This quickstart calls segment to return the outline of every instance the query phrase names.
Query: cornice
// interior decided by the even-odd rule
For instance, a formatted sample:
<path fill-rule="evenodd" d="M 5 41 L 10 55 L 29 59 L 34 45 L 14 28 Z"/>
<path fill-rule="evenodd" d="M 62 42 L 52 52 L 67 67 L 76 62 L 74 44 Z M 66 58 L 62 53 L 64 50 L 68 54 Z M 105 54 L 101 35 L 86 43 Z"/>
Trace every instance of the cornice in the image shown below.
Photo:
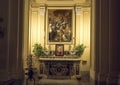
<path fill-rule="evenodd" d="M 91 4 L 89 3 L 84 4 L 80 3 L 68 3 L 70 4 L 63 3 L 65 4 L 61 3 L 63 4 L 57 3 L 31 3 L 31 8 L 34 8 L 45 7 L 49 6 L 54 7 L 72 7 L 70 6 L 77 7 L 91 7 Z"/>

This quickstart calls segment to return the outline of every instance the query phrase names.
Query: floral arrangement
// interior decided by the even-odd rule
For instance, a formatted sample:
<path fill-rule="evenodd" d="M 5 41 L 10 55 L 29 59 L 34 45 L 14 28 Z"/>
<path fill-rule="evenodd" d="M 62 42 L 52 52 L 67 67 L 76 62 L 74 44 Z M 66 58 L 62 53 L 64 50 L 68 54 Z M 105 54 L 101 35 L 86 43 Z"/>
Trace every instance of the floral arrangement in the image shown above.
<path fill-rule="evenodd" d="M 42 56 L 43 57 L 44 56 L 48 56 L 49 54 L 47 50 L 45 49 L 47 48 L 44 48 L 40 45 L 42 44 L 37 43 L 33 45 L 34 49 L 33 47 L 33 52 L 35 56 L 39 57 Z"/>
<path fill-rule="evenodd" d="M 81 57 L 81 56 L 83 53 L 86 47 L 84 44 L 80 44 L 76 46 L 75 45 L 74 51 L 75 49 L 75 55 Z"/>

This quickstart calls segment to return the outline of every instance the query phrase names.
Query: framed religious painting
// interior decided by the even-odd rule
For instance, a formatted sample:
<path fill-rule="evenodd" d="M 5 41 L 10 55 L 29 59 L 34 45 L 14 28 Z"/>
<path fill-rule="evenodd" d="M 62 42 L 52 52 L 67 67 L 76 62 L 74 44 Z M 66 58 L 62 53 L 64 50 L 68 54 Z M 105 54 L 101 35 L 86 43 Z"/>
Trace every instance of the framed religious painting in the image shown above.
<path fill-rule="evenodd" d="M 64 56 L 64 44 L 56 44 L 55 47 L 55 56 Z"/>
<path fill-rule="evenodd" d="M 71 44 L 72 42 L 73 36 L 74 34 L 73 35 L 74 31 L 74 27 L 75 23 L 73 22 L 75 22 L 74 17 L 75 16 L 74 13 L 74 7 L 47 7 L 46 16 L 46 39 L 48 40 L 46 40 L 48 44 Z"/>

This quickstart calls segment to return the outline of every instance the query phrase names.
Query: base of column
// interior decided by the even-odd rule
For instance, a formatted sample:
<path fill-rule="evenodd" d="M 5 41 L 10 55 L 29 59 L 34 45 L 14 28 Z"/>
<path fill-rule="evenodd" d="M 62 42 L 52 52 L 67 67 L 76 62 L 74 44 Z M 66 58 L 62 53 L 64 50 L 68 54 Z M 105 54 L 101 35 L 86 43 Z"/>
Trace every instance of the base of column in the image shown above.
<path fill-rule="evenodd" d="M 99 73 L 98 76 L 98 84 L 96 85 L 106 85 L 107 73 Z"/>
<path fill-rule="evenodd" d="M 99 74 L 92 69 L 90 69 L 90 85 L 97 85 L 97 76 Z"/>
<path fill-rule="evenodd" d="M 23 81 L 24 81 L 24 77 L 23 73 L 21 73 L 15 72 L 17 73 L 13 72 L 15 73 L 11 72 L 13 73 L 7 72 L 6 73 L 6 69 L 5 71 L 2 72 L 1 70 L 0 75 L 1 73 L 0 80 L 0 85 L 5 85 L 3 84 L 7 85 L 22 85 Z M 15 84 L 13 84 L 13 83 L 14 83 Z"/>
<path fill-rule="evenodd" d="M 106 81 L 107 83 L 107 85 L 120 85 L 120 74 L 116 73 L 109 73 Z"/>

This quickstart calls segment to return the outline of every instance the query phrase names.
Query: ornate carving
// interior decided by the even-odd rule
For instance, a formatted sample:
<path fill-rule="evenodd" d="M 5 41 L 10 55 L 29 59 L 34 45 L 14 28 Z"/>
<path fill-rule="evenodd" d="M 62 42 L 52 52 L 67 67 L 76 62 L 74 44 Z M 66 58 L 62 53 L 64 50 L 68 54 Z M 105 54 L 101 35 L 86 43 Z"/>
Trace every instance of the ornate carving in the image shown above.
<path fill-rule="evenodd" d="M 57 58 L 56 57 L 56 61 L 55 58 L 51 60 L 50 59 L 44 60 L 40 60 L 40 74 L 44 73 L 42 74 L 44 74 L 49 78 L 55 78 L 59 79 L 72 78 L 72 76 L 75 76 L 81 74 L 79 73 L 80 69 L 79 66 L 80 60 L 74 61 L 73 59 L 71 60 L 61 60 Z"/>
<path fill-rule="evenodd" d="M 45 13 L 45 7 L 40 7 L 40 14 L 44 15 Z"/>
<path fill-rule="evenodd" d="M 57 61 L 51 62 L 53 61 L 50 61 L 46 62 L 46 65 L 48 69 L 47 68 L 48 74 L 49 76 L 47 77 L 54 78 L 63 78 L 61 77 L 67 78 L 74 74 L 73 70 L 74 71 L 73 69 L 72 71 L 73 67 L 73 62 L 67 62 L 61 61 Z"/>
<path fill-rule="evenodd" d="M 52 64 L 51 62 L 49 69 L 50 67 L 49 72 L 49 74 L 52 75 L 62 76 L 66 76 L 70 74 L 69 69 L 70 65 L 69 67 L 69 64 L 61 63 L 53 62 Z"/>

